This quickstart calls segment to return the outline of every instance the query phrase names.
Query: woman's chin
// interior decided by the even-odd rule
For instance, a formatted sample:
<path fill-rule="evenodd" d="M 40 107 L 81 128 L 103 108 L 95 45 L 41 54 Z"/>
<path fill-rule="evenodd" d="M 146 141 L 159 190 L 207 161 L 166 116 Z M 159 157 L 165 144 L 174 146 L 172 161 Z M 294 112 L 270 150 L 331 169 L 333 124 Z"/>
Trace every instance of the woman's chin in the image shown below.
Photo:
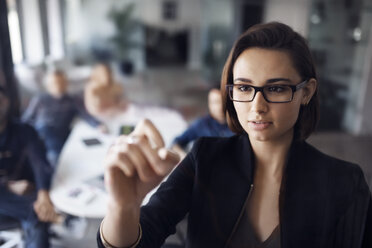
<path fill-rule="evenodd" d="M 293 135 L 293 132 L 291 131 L 283 133 L 281 133 L 262 131 L 259 132 L 250 130 L 248 133 L 249 138 L 251 141 L 266 142 L 284 142 L 289 139 L 292 139 Z"/>
<path fill-rule="evenodd" d="M 249 132 L 248 135 L 251 141 L 258 141 L 263 142 L 270 141 L 272 137 L 270 135 L 266 135 L 262 133 L 253 132 Z"/>

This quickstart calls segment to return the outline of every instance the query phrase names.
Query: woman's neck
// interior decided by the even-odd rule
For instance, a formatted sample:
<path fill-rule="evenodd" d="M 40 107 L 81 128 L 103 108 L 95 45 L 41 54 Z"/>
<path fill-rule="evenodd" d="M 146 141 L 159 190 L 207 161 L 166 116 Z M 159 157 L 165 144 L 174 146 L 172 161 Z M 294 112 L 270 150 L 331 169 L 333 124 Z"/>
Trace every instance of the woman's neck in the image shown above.
<path fill-rule="evenodd" d="M 264 174 L 271 177 L 281 177 L 287 158 L 290 147 L 293 139 L 293 135 L 288 135 L 288 137 L 283 138 L 279 140 L 269 141 L 263 141 L 251 140 L 251 144 L 255 159 L 256 172 L 257 170 Z"/>

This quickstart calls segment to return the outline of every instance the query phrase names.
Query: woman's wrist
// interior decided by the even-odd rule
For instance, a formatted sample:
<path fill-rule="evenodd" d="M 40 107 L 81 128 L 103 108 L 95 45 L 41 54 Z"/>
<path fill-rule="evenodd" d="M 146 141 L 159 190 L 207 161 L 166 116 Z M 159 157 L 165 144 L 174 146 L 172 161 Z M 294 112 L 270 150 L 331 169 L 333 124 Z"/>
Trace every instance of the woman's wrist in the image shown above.
<path fill-rule="evenodd" d="M 121 247 L 114 246 L 107 241 L 104 236 L 103 232 L 103 228 L 104 220 L 102 220 L 100 227 L 100 238 L 104 247 L 107 248 L 134 248 L 138 245 L 141 240 L 142 236 L 142 229 L 140 223 L 138 223 L 138 235 L 136 240 L 133 244 L 129 246 L 125 246 Z"/>
<path fill-rule="evenodd" d="M 108 213 L 112 213 L 111 214 L 116 216 L 116 218 L 120 218 L 122 216 L 129 216 L 127 215 L 133 216 L 137 216 L 139 217 L 140 210 L 140 206 L 139 206 L 136 204 L 119 204 L 114 201 L 110 200 L 109 199 L 108 206 Z"/>
<path fill-rule="evenodd" d="M 107 244 L 112 246 L 104 246 L 107 247 L 116 247 L 112 245 L 116 245 L 120 248 L 120 246 L 134 244 L 138 236 L 138 229 L 140 214 L 140 208 L 138 207 L 118 206 L 112 202 L 108 204 L 108 210 L 104 220 L 102 223 L 100 228 L 101 238 L 108 240 Z"/>

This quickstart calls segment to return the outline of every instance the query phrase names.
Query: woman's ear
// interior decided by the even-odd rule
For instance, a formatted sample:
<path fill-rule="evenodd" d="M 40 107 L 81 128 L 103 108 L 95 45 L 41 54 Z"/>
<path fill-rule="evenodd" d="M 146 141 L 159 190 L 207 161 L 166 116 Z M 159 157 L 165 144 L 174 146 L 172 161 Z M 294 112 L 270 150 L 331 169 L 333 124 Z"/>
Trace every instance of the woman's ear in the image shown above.
<path fill-rule="evenodd" d="M 312 78 L 310 79 L 309 79 L 305 86 L 304 85 L 303 92 L 304 92 L 301 103 L 303 105 L 307 105 L 309 103 L 317 88 L 317 80 L 313 78 Z"/>

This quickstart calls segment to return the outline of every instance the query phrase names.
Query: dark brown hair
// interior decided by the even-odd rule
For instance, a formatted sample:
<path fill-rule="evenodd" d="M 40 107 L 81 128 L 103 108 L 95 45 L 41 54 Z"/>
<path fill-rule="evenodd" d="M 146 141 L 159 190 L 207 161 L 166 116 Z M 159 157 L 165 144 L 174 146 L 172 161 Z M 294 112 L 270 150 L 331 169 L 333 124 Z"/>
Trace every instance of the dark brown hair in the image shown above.
<path fill-rule="evenodd" d="M 9 105 L 7 109 L 6 108 L 5 121 L 7 121 L 11 117 L 10 104 L 12 104 L 9 97 L 9 92 L 7 88 L 6 80 L 3 71 L 0 70 L 0 94 L 4 96 L 9 102 Z M 4 119 L 0 120 L 0 121 L 4 121 L 2 120 Z"/>
<path fill-rule="evenodd" d="M 270 22 L 270 23 L 254 25 L 241 35 L 235 43 L 231 50 L 224 67 L 221 80 L 221 91 L 223 98 L 223 106 L 226 113 L 227 119 L 230 129 L 236 133 L 243 133 L 245 132 L 239 122 L 233 103 L 230 99 L 226 87 L 227 84 L 233 84 L 233 68 L 236 61 L 240 54 L 247 49 L 255 47 L 260 48 L 276 50 L 286 52 L 290 57 L 295 68 L 303 80 L 307 80 L 312 78 L 317 79 L 315 67 L 309 48 L 305 39 L 291 28 L 284 24 L 276 22 Z M 318 90 L 317 88 L 308 105 L 301 105 L 299 115 L 296 123 L 294 127 L 294 133 L 295 139 L 305 140 L 315 129 L 319 119 L 319 109 Z"/>
<path fill-rule="evenodd" d="M 4 94 L 8 93 L 7 92 L 6 88 L 5 77 L 2 71 L 0 69 L 0 84 L 1 92 Z"/>

